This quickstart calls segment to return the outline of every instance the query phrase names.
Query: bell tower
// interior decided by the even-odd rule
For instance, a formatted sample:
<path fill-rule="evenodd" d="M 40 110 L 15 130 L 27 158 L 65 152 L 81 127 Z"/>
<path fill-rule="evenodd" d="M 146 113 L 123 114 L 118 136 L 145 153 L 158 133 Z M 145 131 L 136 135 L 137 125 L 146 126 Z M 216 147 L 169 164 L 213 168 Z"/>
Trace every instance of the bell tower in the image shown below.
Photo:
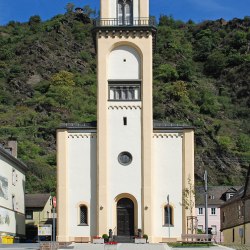
<path fill-rule="evenodd" d="M 156 31 L 154 20 L 149 17 L 149 0 L 100 0 L 100 18 L 96 22 L 93 32 L 95 36 L 97 55 L 97 78 L 98 82 L 97 101 L 97 225 L 97 235 L 101 235 L 112 229 L 115 234 L 124 233 L 119 226 L 118 203 L 123 204 L 124 199 L 131 199 L 135 208 L 132 219 L 133 225 L 129 230 L 135 232 L 140 227 L 151 239 L 153 227 L 152 223 L 153 217 L 153 176 L 152 142 L 153 128 L 152 99 L 152 55 Z"/>

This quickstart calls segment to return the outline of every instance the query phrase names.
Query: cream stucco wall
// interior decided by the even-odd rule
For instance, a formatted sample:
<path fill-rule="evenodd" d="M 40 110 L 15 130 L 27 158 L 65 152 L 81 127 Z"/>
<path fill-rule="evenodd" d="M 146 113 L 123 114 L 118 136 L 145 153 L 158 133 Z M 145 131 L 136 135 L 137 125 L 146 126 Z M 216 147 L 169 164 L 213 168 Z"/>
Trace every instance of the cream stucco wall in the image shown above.
<path fill-rule="evenodd" d="M 68 190 L 69 194 L 68 203 L 68 207 L 69 233 L 70 237 L 87 237 L 96 235 L 96 164 L 96 133 L 87 133 L 84 131 L 78 131 L 77 133 L 73 132 L 68 132 Z M 88 208 L 88 225 L 80 225 L 80 205 L 86 205 Z"/>
<path fill-rule="evenodd" d="M 154 141 L 154 189 L 155 193 L 154 198 L 154 234 L 158 237 L 168 238 L 169 234 L 169 230 L 168 226 L 164 225 L 164 207 L 167 203 L 167 196 L 169 195 L 170 200 L 170 204 L 173 208 L 173 215 L 174 213 L 173 221 L 174 225 L 170 227 L 170 238 L 176 238 L 181 236 L 182 230 L 182 207 L 180 204 L 182 200 L 182 187 L 183 189 L 182 180 L 182 133 L 172 131 L 174 132 L 162 133 L 155 133 L 153 143 Z"/>
<path fill-rule="evenodd" d="M 121 80 L 128 79 L 140 79 L 141 77 L 140 67 L 141 67 L 140 57 L 134 48 L 127 46 L 120 46 L 111 51 L 108 60 L 108 79 L 117 79 Z"/>
<path fill-rule="evenodd" d="M 25 175 L 24 171 L 15 164 L 0 154 L 0 178 L 3 178 L 7 182 L 7 186 L 2 187 L 3 183 L 0 179 L 1 189 L 6 190 L 4 191 L 5 195 L 0 195 L 0 213 L 3 217 L 8 214 L 9 218 L 9 223 L 0 224 L 0 232 L 5 232 L 10 233 L 16 235 L 25 235 L 25 215 L 24 217 L 25 211 L 24 203 L 25 185 Z"/>
<path fill-rule="evenodd" d="M 112 102 L 109 107 L 108 114 L 108 120 L 110 135 L 108 143 L 108 163 L 109 167 L 108 184 L 109 196 L 108 201 L 108 210 L 109 212 L 108 217 L 110 228 L 115 229 L 116 227 L 116 208 L 114 205 L 116 197 L 121 194 L 127 193 L 133 196 L 138 201 L 138 220 L 135 224 L 141 229 L 141 172 L 142 168 L 141 155 L 141 106 L 140 102 L 129 102 L 129 107 L 127 102 Z M 130 152 L 133 158 L 131 164 L 126 166 L 122 165 L 118 162 L 118 155 L 125 151 Z M 127 125 L 123 125 L 123 117 L 127 117 Z"/>
<path fill-rule="evenodd" d="M 112 132 L 109 130 L 108 101 L 108 84 L 109 74 L 108 61 L 111 51 L 120 46 L 128 46 L 134 48 L 137 52 L 141 59 L 142 97 L 141 129 L 142 151 L 142 197 L 142 206 L 147 206 L 151 208 L 148 210 L 141 210 L 146 214 L 141 215 L 143 219 L 142 226 L 147 234 L 151 237 L 152 221 L 152 213 L 153 213 L 151 204 L 152 194 L 152 184 L 151 180 L 152 176 L 152 153 L 151 155 L 152 145 L 151 141 L 152 139 L 152 35 L 148 33 L 147 39 L 143 39 L 139 36 L 133 37 L 128 36 L 120 38 L 119 36 L 115 36 L 109 37 L 97 35 L 97 40 L 98 56 L 97 60 L 98 64 L 98 108 L 97 112 L 98 126 L 97 160 L 98 176 L 98 226 L 98 234 L 101 235 L 108 231 L 108 210 L 106 209 L 108 206 L 108 177 L 109 171 L 108 167 L 109 143 L 109 138 Z M 105 208 L 100 210 L 100 206 Z"/>

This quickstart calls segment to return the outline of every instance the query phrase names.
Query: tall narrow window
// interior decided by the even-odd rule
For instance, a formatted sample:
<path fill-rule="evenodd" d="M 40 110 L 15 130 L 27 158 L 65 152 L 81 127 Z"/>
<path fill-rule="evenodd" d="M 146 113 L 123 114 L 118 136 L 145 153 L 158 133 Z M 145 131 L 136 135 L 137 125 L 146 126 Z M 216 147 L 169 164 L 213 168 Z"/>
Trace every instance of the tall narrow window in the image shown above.
<path fill-rule="evenodd" d="M 118 3 L 117 9 L 117 13 L 118 25 L 131 25 L 132 23 L 132 4 L 132 0 L 119 0 Z"/>
<path fill-rule="evenodd" d="M 83 225 L 87 225 L 87 207 L 83 205 L 81 206 L 80 207 L 80 224 Z"/>
<path fill-rule="evenodd" d="M 170 206 L 165 206 L 164 209 L 164 224 L 167 225 L 171 225 L 172 227 L 173 223 L 173 208 Z"/>
<path fill-rule="evenodd" d="M 211 208 L 211 215 L 216 215 L 216 208 Z"/>
<path fill-rule="evenodd" d="M 198 208 L 198 213 L 199 215 L 203 215 L 203 208 Z"/>
<path fill-rule="evenodd" d="M 127 117 L 123 117 L 123 123 L 126 127 L 127 123 Z"/>
<path fill-rule="evenodd" d="M 123 23 L 123 9 L 121 1 L 118 3 L 118 25 L 122 25 Z"/>
<path fill-rule="evenodd" d="M 130 25 L 131 23 L 131 5 L 127 3 L 127 5 L 126 3 L 124 9 L 125 21 L 125 25 Z"/>

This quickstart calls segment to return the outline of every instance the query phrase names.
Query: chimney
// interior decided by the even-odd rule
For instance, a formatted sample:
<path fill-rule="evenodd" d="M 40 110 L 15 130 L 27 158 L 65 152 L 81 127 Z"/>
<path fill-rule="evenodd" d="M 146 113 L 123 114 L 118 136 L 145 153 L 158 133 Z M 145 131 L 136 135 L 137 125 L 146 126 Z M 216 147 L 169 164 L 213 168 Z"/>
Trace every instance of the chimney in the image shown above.
<path fill-rule="evenodd" d="M 8 145 L 7 143 L 8 148 L 11 148 L 11 152 L 12 156 L 15 156 L 13 157 L 17 158 L 17 140 L 14 138 L 10 138 L 8 141 Z"/>

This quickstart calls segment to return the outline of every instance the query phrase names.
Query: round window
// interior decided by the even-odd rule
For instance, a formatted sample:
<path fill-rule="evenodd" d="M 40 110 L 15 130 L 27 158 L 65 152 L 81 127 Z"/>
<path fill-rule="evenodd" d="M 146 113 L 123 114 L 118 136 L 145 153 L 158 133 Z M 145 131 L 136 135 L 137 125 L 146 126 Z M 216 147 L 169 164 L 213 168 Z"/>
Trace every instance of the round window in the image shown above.
<path fill-rule="evenodd" d="M 118 157 L 118 160 L 120 164 L 125 165 L 129 165 L 132 161 L 132 155 L 128 152 L 121 152 Z"/>

